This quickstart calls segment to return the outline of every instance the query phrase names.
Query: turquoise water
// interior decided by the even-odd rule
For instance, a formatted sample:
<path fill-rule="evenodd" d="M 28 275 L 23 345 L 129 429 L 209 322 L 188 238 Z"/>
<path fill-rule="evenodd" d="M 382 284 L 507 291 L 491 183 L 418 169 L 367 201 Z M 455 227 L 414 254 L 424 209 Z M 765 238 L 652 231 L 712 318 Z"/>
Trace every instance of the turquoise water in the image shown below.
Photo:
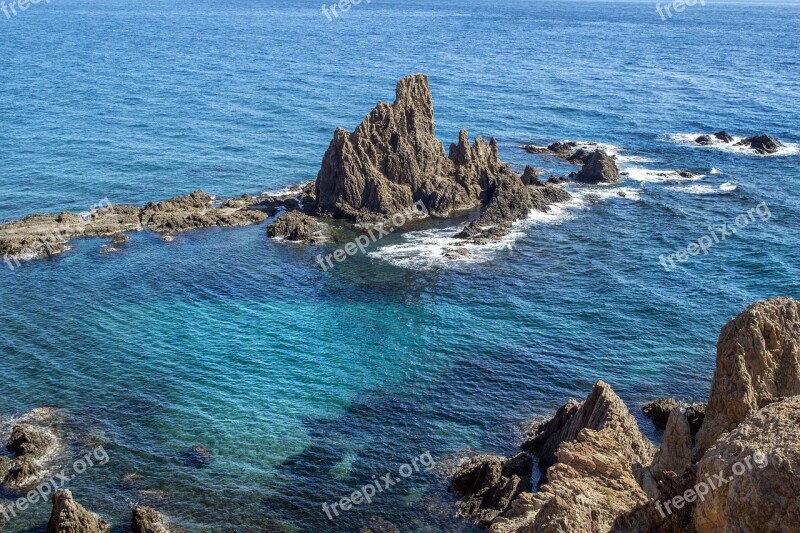
<path fill-rule="evenodd" d="M 131 504 L 143 496 L 119 481 L 132 471 L 144 475 L 143 488 L 167 492 L 155 505 L 189 531 L 352 531 L 379 515 L 411 531 L 471 531 L 455 518 L 442 473 L 418 473 L 331 523 L 321 504 L 335 501 L 427 451 L 441 464 L 465 448 L 511 453 L 524 420 L 549 414 L 569 397 L 584 397 L 597 378 L 610 382 L 632 408 L 664 394 L 699 400 L 708 394 L 717 334 L 724 322 L 752 301 L 776 295 L 800 296 L 798 162 L 800 7 L 795 3 L 699 3 L 663 22 L 651 2 L 364 2 L 330 23 L 315 2 L 154 2 L 53 0 L 0 23 L 0 220 L 10 220 L 35 211 L 86 210 L 105 197 L 115 204 L 160 199 L 202 188 L 221 197 L 279 189 L 313 179 L 335 126 L 355 127 L 378 100 L 392 101 L 395 80 L 414 71 L 428 73 L 436 107 L 438 136 L 449 144 L 462 126 L 472 134 L 496 135 L 503 160 L 566 174 L 573 168 L 523 152 L 519 145 L 569 138 L 613 144 L 627 176 L 618 187 L 571 189 L 577 198 L 567 208 L 521 225 L 504 247 L 476 252 L 473 261 L 443 261 L 439 255 L 454 222 L 411 227 L 325 273 L 314 262 L 319 251 L 269 241 L 263 226 L 193 232 L 166 244 L 150 233 L 137 234 L 119 254 L 101 254 L 102 241 L 82 241 L 59 258 L 0 269 L 1 415 L 15 415 L 45 403 L 65 408 L 73 431 L 105 442 L 111 461 L 80 476 L 70 484 L 78 499 L 125 530 Z M 767 132 L 790 144 L 784 154 L 767 157 L 690 146 L 682 138 L 723 128 L 738 136 Z M 737 216 L 764 203 L 770 213 L 669 273 L 658 258 L 709 235 L 708 224 L 733 224 Z M 42 531 L 50 506 L 37 505 L 7 527 L 10 532 Z M 215 460 L 206 469 L 187 464 L 182 455 L 198 443 L 214 450 Z M 694 181 L 667 180 L 653 172 L 686 169 L 705 177 Z"/>

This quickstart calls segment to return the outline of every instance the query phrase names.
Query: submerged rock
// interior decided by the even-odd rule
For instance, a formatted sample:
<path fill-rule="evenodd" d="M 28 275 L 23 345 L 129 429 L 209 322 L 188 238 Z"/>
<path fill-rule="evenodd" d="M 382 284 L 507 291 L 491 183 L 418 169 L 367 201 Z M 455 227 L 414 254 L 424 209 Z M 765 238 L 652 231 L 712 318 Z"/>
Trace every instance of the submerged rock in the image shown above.
<path fill-rule="evenodd" d="M 620 181 L 620 174 L 613 156 L 608 155 L 604 151 L 597 149 L 586 159 L 580 171 L 575 176 L 576 181 L 589 184 L 610 183 L 614 183 Z"/>
<path fill-rule="evenodd" d="M 717 346 L 716 368 L 712 382 L 709 402 L 702 427 L 699 431 L 695 453 L 698 458 L 725 432 L 733 429 L 746 418 L 762 407 L 781 398 L 800 394 L 800 314 L 800 303 L 790 298 L 776 298 L 755 303 L 725 325 L 721 332 Z"/>
<path fill-rule="evenodd" d="M 196 445 L 182 455 L 183 462 L 189 466 L 200 468 L 208 467 L 214 462 L 214 456 L 213 452 L 204 446 L 200 445 Z"/>
<path fill-rule="evenodd" d="M 50 519 L 45 533 L 110 533 L 110 524 L 102 520 L 95 514 L 88 511 L 74 500 L 72 493 L 68 490 L 58 489 L 53 497 L 53 507 Z"/>

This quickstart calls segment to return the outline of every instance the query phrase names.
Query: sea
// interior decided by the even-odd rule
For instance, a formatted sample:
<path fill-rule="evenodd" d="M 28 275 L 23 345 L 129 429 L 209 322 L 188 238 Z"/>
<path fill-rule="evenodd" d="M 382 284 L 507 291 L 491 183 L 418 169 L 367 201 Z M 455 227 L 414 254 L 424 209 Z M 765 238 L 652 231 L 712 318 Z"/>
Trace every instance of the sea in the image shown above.
<path fill-rule="evenodd" d="M 437 220 L 409 224 L 326 271 L 316 260 L 342 244 L 304 246 L 267 239 L 266 225 L 179 233 L 171 243 L 145 230 L 111 253 L 105 239 L 82 240 L 52 259 L 0 265 L 0 427 L 6 429 L 33 407 L 55 406 L 68 441 L 55 462 L 67 470 L 83 452 L 103 447 L 110 459 L 73 476 L 68 485 L 78 501 L 113 524 L 113 532 L 129 531 L 132 506 L 151 505 L 189 532 L 353 532 L 383 519 L 405 532 L 478 531 L 455 516 L 454 496 L 447 491 L 449 473 L 464 457 L 479 452 L 513 455 L 531 421 L 545 419 L 570 398 L 584 399 L 598 379 L 610 383 L 654 442 L 661 437 L 639 411 L 644 403 L 665 396 L 700 402 L 708 397 L 720 327 L 754 301 L 775 296 L 800 296 L 800 3 L 699 1 L 680 10 L 664 1 L 528 0 L 366 0 L 335 9 L 310 0 L 50 0 L 0 17 L 0 222 L 36 213 L 87 212 L 100 202 L 145 204 L 202 189 L 221 198 L 275 191 L 314 180 L 335 127 L 354 129 L 378 101 L 392 102 L 397 79 L 415 72 L 427 73 L 435 104 L 437 135 L 448 149 L 460 130 L 497 139 L 501 157 L 517 171 L 534 164 L 545 178 L 578 169 L 551 156 L 527 153 L 521 146 L 572 140 L 615 153 L 623 180 L 614 186 L 568 186 L 571 202 L 517 223 L 508 238 L 455 259 L 446 253 L 462 220 Z M 723 130 L 737 137 L 768 133 L 784 143 L 777 154 L 761 155 L 729 145 L 697 146 L 694 137 Z M 44 532 L 51 506 L 41 501 L 17 513 L 4 532 Z M 398 481 L 370 499 L 329 516 L 324 509 L 388 474 Z M 198 460 L 191 447 L 204 446 L 212 455 Z M 9 504 L 21 495 L 5 491 L 0 500 Z"/>

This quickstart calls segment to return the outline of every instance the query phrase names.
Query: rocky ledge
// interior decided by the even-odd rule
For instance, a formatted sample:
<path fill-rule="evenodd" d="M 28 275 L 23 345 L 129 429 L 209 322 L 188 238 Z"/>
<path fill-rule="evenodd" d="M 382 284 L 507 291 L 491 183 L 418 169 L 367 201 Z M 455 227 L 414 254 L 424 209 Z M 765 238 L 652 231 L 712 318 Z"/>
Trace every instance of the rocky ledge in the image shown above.
<path fill-rule="evenodd" d="M 735 138 L 723 130 L 718 133 L 702 135 L 695 139 L 695 143 L 699 145 L 706 146 L 717 144 L 726 144 L 747 147 L 759 154 L 772 154 L 777 152 L 783 145 L 780 141 L 768 135 L 764 134 L 744 138 L 734 144 Z"/>
<path fill-rule="evenodd" d="M 607 184 L 619 182 L 621 178 L 620 172 L 617 166 L 615 156 L 609 154 L 601 148 L 587 149 L 592 144 L 584 145 L 574 141 L 561 141 L 550 144 L 546 147 L 541 147 L 534 145 L 524 145 L 523 148 L 530 153 L 545 154 L 550 154 L 576 165 L 581 165 L 580 172 L 569 174 L 576 182 L 587 184 Z"/>
<path fill-rule="evenodd" d="M 145 229 L 164 234 L 177 233 L 201 228 L 241 226 L 259 223 L 268 218 L 268 214 L 247 202 L 240 199 L 226 201 L 221 205 L 215 207 L 213 197 L 199 190 L 187 195 L 160 202 L 151 202 L 142 208 L 130 205 L 110 205 L 100 208 L 88 215 L 66 212 L 51 215 L 39 214 L 0 226 L 0 254 L 7 262 L 13 258 L 17 261 L 55 255 L 69 249 L 68 243 L 73 239 L 89 237 L 114 237 L 114 244 L 122 244 L 121 234 Z"/>
<path fill-rule="evenodd" d="M 6 444 L 6 449 L 13 455 L 10 457 L 0 456 L 0 489 L 15 491 L 23 490 L 34 486 L 46 476 L 49 464 L 62 444 L 55 427 L 58 414 L 54 409 L 47 407 L 35 409 L 24 415 L 13 426 L 9 438 Z"/>
<path fill-rule="evenodd" d="M 687 405 L 674 400 L 661 400 L 645 407 L 645 412 L 666 429 L 657 451 L 641 432 L 624 403 L 607 384 L 599 381 L 585 402 L 568 401 L 550 421 L 536 425 L 518 455 L 511 458 L 483 455 L 468 459 L 454 474 L 450 488 L 458 497 L 457 514 L 493 532 L 585 532 L 750 533 L 800 531 L 800 444 L 800 371 L 800 304 L 792 299 L 781 298 L 755 303 L 724 327 L 718 343 L 717 364 L 707 410 L 702 404 Z M 535 492 L 529 480 L 535 463 L 543 475 Z M 724 480 L 709 486 L 713 479 Z"/>

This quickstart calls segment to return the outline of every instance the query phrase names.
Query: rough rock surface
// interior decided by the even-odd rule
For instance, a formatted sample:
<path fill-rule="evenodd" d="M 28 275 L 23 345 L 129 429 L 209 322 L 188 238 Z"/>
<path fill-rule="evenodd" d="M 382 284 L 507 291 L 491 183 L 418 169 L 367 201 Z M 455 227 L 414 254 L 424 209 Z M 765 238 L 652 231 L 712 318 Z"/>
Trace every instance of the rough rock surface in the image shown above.
<path fill-rule="evenodd" d="M 505 457 L 494 455 L 481 455 L 470 458 L 455 471 L 449 490 L 461 496 L 457 504 L 458 516 L 472 519 L 479 526 L 488 526 L 501 513 L 506 510 L 515 498 L 521 493 L 531 489 L 530 479 L 533 467 L 533 458 L 528 454 L 523 452 L 509 459 Z"/>
<path fill-rule="evenodd" d="M 558 187 L 547 184 L 540 186 L 526 186 L 517 175 L 508 174 L 492 178 L 487 189 L 487 203 L 480 216 L 465 226 L 456 236 L 478 244 L 483 244 L 500 238 L 509 233 L 513 223 L 526 217 L 531 210 L 546 212 L 552 204 L 568 201 L 570 197 L 569 193 Z"/>
<path fill-rule="evenodd" d="M 521 177 L 521 180 L 524 185 L 535 186 L 543 186 L 544 184 L 539 178 L 538 174 L 535 168 L 527 164 Z"/>
<path fill-rule="evenodd" d="M 288 211 L 283 214 L 268 227 L 268 234 L 269 238 L 281 238 L 290 241 L 297 242 L 318 243 L 324 240 L 322 233 L 322 227 L 318 220 L 299 211 Z"/>
<path fill-rule="evenodd" d="M 649 403 L 642 407 L 642 411 L 646 417 L 652 420 L 656 428 L 661 431 L 665 430 L 671 413 L 674 409 L 678 408 L 680 404 L 677 400 L 670 398 L 662 398 Z"/>
<path fill-rule="evenodd" d="M 576 181 L 589 184 L 610 183 L 614 183 L 620 181 L 620 174 L 615 161 L 614 157 L 607 154 L 602 149 L 596 149 L 590 156 L 586 158 L 581 170 L 575 176 Z"/>
<path fill-rule="evenodd" d="M 680 473 L 690 466 L 692 461 L 692 451 L 693 441 L 689 421 L 684 409 L 673 409 L 670 415 L 666 430 L 662 439 L 660 448 L 656 453 L 651 469 L 651 473 L 656 480 L 664 480 L 666 472 Z"/>
<path fill-rule="evenodd" d="M 248 207 L 233 207 L 229 204 L 217 208 L 212 205 L 212 197 L 202 191 L 195 191 L 189 195 L 178 197 L 160 203 L 150 202 L 144 208 L 128 205 L 111 205 L 96 210 L 86 216 L 68 212 L 52 215 L 37 214 L 0 226 L 0 256 L 9 261 L 18 261 L 56 255 L 69 249 L 68 242 L 74 239 L 88 237 L 114 237 L 118 239 L 120 234 L 146 228 L 159 233 L 170 233 L 217 226 L 240 226 L 259 223 L 267 218 L 267 213 Z M 119 239 L 113 244 L 121 244 Z"/>
<path fill-rule="evenodd" d="M 647 501 L 647 496 L 636 481 L 633 470 L 652 461 L 654 450 L 648 440 L 640 433 L 635 420 L 622 401 L 607 384 L 598 381 L 589 397 L 579 407 L 574 401 L 561 408 L 555 418 L 539 427 L 533 439 L 525 444 L 529 449 L 544 450 L 556 445 L 555 462 L 547 471 L 548 481 L 536 493 L 522 492 L 510 502 L 505 511 L 492 520 L 490 529 L 493 533 L 514 532 L 607 532 L 618 516 Z M 496 479 L 498 465 L 494 463 L 483 463 L 491 466 L 473 479 Z"/>
<path fill-rule="evenodd" d="M 61 445 L 58 435 L 53 427 L 55 416 L 53 409 L 45 407 L 35 409 L 22 416 L 14 426 L 6 446 L 9 451 L 13 454 L 11 458 L 3 458 L 0 462 L 0 486 L 13 490 L 27 489 L 35 485 L 47 474 L 47 463 Z"/>
<path fill-rule="evenodd" d="M 139 505 L 134 508 L 132 515 L 131 529 L 133 533 L 172 533 L 176 530 L 164 516 L 153 508 Z"/>
<path fill-rule="evenodd" d="M 721 131 L 717 132 L 714 135 L 715 138 L 726 143 L 728 143 L 733 142 L 734 138 L 729 134 L 725 131 Z"/>
<path fill-rule="evenodd" d="M 781 142 L 767 135 L 760 135 L 743 139 L 736 144 L 739 145 L 746 146 L 761 154 L 771 154 L 776 152 L 783 146 Z"/>
<path fill-rule="evenodd" d="M 663 503 L 671 500 L 675 497 L 684 495 L 686 491 L 693 488 L 696 483 L 697 478 L 695 466 L 691 466 L 683 471 L 680 475 L 671 472 L 665 473 L 665 479 L 658 483 L 657 490 L 657 497 L 646 502 L 638 505 L 626 513 L 621 514 L 614 522 L 611 528 L 611 533 L 694 533 L 694 522 L 693 517 L 694 503 L 688 503 L 680 509 L 671 508 L 669 513 L 664 507 Z"/>
<path fill-rule="evenodd" d="M 400 80 L 397 85 L 395 102 L 391 105 L 381 102 L 351 134 L 338 127 L 324 157 L 316 180 L 314 214 L 362 221 L 385 217 L 404 210 L 421 199 L 432 216 L 449 216 L 456 211 L 478 206 L 488 178 L 507 172 L 507 165 L 499 161 L 497 143 L 492 139 L 489 143 L 478 137 L 472 145 L 466 132 L 462 130 L 457 144 L 451 145 L 449 156 L 445 155 L 443 144 L 435 137 L 433 102 L 426 75 L 416 74 Z"/>
<path fill-rule="evenodd" d="M 735 533 L 788 532 L 800 531 L 800 506 L 797 499 L 800 494 L 800 395 L 766 406 L 748 418 L 735 429 L 721 438 L 705 455 L 699 464 L 698 479 L 703 480 L 708 476 L 715 478 L 721 471 L 727 482 L 709 492 L 707 496 L 696 504 L 695 526 L 698 533 Z"/>
<path fill-rule="evenodd" d="M 553 418 L 532 428 L 532 437 L 522 443 L 522 449 L 530 452 L 538 457 L 538 465 L 542 475 L 540 482 L 542 485 L 546 480 L 546 470 L 556 462 L 556 452 L 561 443 L 567 439 L 567 433 L 566 426 L 581 407 L 581 403 L 571 400 L 557 410 Z"/>
<path fill-rule="evenodd" d="M 53 507 L 46 533 L 106 533 L 110 531 L 110 525 L 102 520 L 95 514 L 88 511 L 75 501 L 70 490 L 59 489 L 53 496 Z"/>
<path fill-rule="evenodd" d="M 731 321 L 722 329 L 717 346 L 716 368 L 712 382 L 709 402 L 702 427 L 698 434 L 694 458 L 699 458 L 724 432 L 729 431 L 758 409 L 781 398 L 800 394 L 800 303 L 787 297 L 756 302 Z"/>

